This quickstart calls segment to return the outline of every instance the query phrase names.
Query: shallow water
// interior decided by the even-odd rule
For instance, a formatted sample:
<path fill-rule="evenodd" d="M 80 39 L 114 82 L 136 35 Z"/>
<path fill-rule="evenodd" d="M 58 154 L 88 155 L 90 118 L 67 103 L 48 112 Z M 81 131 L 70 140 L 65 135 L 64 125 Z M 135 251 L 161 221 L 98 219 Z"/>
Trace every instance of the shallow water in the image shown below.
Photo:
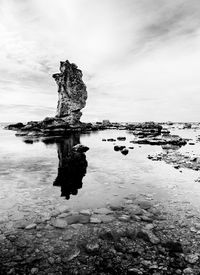
<path fill-rule="evenodd" d="M 133 135 L 127 131 L 108 130 L 96 132 L 89 134 L 74 135 L 56 142 L 47 144 L 43 142 L 37 142 L 33 144 L 27 144 L 23 142 L 23 138 L 16 137 L 14 132 L 0 129 L 0 208 L 1 220 L 22 218 L 27 213 L 46 213 L 60 205 L 66 205 L 75 210 L 79 209 L 94 208 L 100 207 L 115 201 L 118 201 L 132 194 L 139 195 L 143 195 L 150 199 L 154 198 L 158 201 L 168 201 L 172 200 L 181 201 L 187 201 L 196 207 L 200 207 L 200 184 L 193 181 L 199 176 L 199 172 L 186 169 L 182 169 L 182 173 L 171 166 L 163 162 L 154 162 L 146 157 L 151 154 L 162 152 L 161 146 L 140 145 L 129 143 L 133 139 Z M 86 161 L 83 157 L 73 160 L 70 155 L 72 146 L 79 142 L 91 148 L 86 153 Z M 188 130 L 173 130 L 173 134 L 178 134 L 183 137 L 191 138 L 195 139 L 200 133 L 200 131 Z M 129 154 L 125 156 L 120 153 L 113 150 L 114 143 L 135 147 L 129 150 Z M 180 151 L 198 154 L 200 153 L 199 143 L 194 146 L 186 145 Z M 115 138 L 119 136 L 125 136 L 127 141 L 103 142 L 101 138 Z M 55 186 L 54 182 L 57 177 L 57 185 L 63 186 Z M 80 163 L 74 168 L 74 163 Z M 65 196 L 61 198 L 61 191 Z M 74 194 L 69 197 L 70 192 Z M 64 166 L 64 170 L 59 168 Z"/>

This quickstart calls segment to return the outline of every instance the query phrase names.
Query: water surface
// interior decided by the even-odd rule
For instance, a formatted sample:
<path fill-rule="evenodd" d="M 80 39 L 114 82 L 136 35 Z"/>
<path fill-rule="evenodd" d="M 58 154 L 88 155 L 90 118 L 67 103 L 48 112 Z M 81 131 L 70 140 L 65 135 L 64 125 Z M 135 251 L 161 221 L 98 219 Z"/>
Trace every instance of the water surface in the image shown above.
<path fill-rule="evenodd" d="M 48 143 L 38 142 L 31 144 L 26 144 L 21 137 L 16 137 L 15 132 L 0 129 L 0 208 L 1 220 L 8 219 L 17 219 L 27 214 L 47 213 L 53 209 L 60 205 L 66 205 L 75 210 L 81 209 L 101 207 L 115 201 L 119 201 L 132 194 L 152 197 L 159 201 L 165 202 L 172 199 L 173 195 L 178 200 L 187 200 L 198 208 L 200 205 L 200 185 L 194 181 L 199 175 L 199 172 L 187 169 L 182 169 L 182 173 L 171 166 L 163 162 L 154 162 L 146 157 L 151 154 L 162 152 L 161 146 L 142 145 L 132 144 L 129 142 L 133 139 L 133 135 L 129 131 L 108 130 L 96 132 L 90 134 L 72 135 L 63 139 Z M 90 148 L 86 153 L 86 157 L 81 155 L 72 157 L 71 148 L 78 143 L 82 143 Z M 195 130 L 173 130 L 173 132 L 184 137 L 195 139 L 200 132 Z M 125 156 L 113 150 L 114 144 L 130 146 L 134 146 L 134 149 L 129 149 L 129 154 Z M 187 145 L 179 150 L 191 154 L 199 152 L 199 143 L 194 146 Z M 127 141 L 105 142 L 102 141 L 103 138 L 116 138 L 119 136 L 125 136 Z"/>

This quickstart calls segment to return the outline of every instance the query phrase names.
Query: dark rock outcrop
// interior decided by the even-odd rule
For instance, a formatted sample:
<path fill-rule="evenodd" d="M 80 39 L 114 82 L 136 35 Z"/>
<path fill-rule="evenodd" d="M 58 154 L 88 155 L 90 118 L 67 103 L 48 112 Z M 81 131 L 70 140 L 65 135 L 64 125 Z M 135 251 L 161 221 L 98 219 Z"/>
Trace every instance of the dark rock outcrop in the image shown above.
<path fill-rule="evenodd" d="M 56 117 L 64 119 L 68 123 L 73 125 L 79 123 L 82 114 L 80 110 L 85 107 L 86 103 L 87 95 L 86 87 L 82 79 L 82 72 L 74 63 L 70 63 L 68 60 L 64 62 L 60 62 L 60 73 L 53 74 L 53 78 L 54 78 L 58 86 L 58 96 L 59 96 L 57 108 L 57 112 Z"/>
<path fill-rule="evenodd" d="M 48 117 L 41 121 L 31 121 L 24 125 L 22 123 L 18 123 L 14 125 L 7 126 L 7 129 L 12 130 L 17 130 L 16 136 L 20 136 L 38 137 L 43 136 L 66 136 L 70 132 L 77 131 L 75 132 L 97 130 L 91 123 L 81 123 L 80 118 L 82 114 L 80 110 L 85 107 L 86 103 L 87 95 L 86 85 L 84 83 L 82 79 L 82 72 L 74 63 L 70 63 L 68 60 L 64 62 L 60 62 L 60 73 L 53 74 L 53 78 L 54 78 L 58 86 L 58 97 L 57 112 L 55 117 Z"/>
<path fill-rule="evenodd" d="M 19 122 L 20 123 L 11 124 L 5 127 L 5 129 L 12 130 L 18 130 L 25 126 L 23 123 Z"/>
<path fill-rule="evenodd" d="M 163 135 L 159 137 L 151 137 L 141 138 L 137 138 L 132 141 L 129 142 L 139 144 L 160 145 L 168 145 L 179 146 L 179 147 L 183 146 L 187 144 L 187 140 L 178 136 L 179 135 L 166 135 L 168 136 Z"/>
<path fill-rule="evenodd" d="M 130 124 L 127 127 L 128 129 L 133 131 L 133 134 L 142 137 L 150 137 L 157 136 L 161 134 L 162 126 L 160 124 L 153 122 L 143 122 L 145 123 Z"/>

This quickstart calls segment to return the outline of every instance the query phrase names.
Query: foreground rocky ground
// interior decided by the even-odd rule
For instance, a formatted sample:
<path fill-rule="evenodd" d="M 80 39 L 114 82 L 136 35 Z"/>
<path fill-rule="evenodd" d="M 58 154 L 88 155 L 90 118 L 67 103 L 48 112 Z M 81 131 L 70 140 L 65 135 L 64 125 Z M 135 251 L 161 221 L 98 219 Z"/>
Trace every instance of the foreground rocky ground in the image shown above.
<path fill-rule="evenodd" d="M 57 208 L 52 212 L 45 216 L 39 216 L 35 219 L 30 219 L 18 221 L 10 228 L 7 223 L 1 223 L 0 247 L 1 251 L 0 258 L 0 274 L 103 274 L 161 274 L 200 274 L 200 249 L 199 245 L 200 235 L 200 217 L 199 213 L 194 213 L 187 203 L 184 206 L 184 214 L 172 211 L 168 208 L 155 202 L 151 197 L 141 198 L 130 196 L 121 203 L 112 204 L 107 207 L 93 210 L 87 209 L 75 213 L 65 206 Z"/>

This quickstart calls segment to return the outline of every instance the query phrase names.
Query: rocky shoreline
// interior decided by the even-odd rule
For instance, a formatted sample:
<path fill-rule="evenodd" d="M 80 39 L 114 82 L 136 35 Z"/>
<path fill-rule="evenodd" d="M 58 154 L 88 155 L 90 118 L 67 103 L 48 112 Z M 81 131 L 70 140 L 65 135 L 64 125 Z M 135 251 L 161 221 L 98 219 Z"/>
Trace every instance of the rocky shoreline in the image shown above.
<path fill-rule="evenodd" d="M 200 268 L 200 258 L 199 241 L 200 232 L 199 213 L 186 207 L 179 211 L 170 207 L 169 202 L 162 204 L 154 200 L 150 195 L 143 198 L 131 194 L 121 202 L 107 205 L 103 208 L 93 209 L 82 209 L 76 212 L 64 205 L 55 208 L 49 212 L 32 217 L 29 215 L 22 219 L 6 221 L 1 220 L 0 227 L 1 248 L 0 263 L 0 274 L 82 274 L 121 274 L 146 275 L 150 274 L 159 275 L 178 274 L 189 275 L 198 275 Z M 148 130 L 155 126 L 145 123 L 132 126 L 128 125 L 127 130 L 132 133 L 134 138 L 133 143 L 162 146 L 165 151 L 161 154 L 148 157 L 153 160 L 162 160 L 173 164 L 175 168 L 184 167 L 199 170 L 199 160 L 198 156 L 186 157 L 173 149 L 185 145 L 188 141 L 177 136 L 171 135 L 162 127 L 155 127 L 154 131 Z M 89 149 L 79 144 L 73 147 L 73 151 L 82 154 Z M 112 143 L 125 141 L 126 137 L 120 136 L 115 139 L 111 138 L 101 140 Z M 114 151 L 128 150 L 125 146 L 114 144 Z M 57 136 L 41 136 L 43 140 L 54 139 Z M 146 144 L 134 141 L 142 141 L 147 140 Z M 158 144 L 151 144 L 153 139 Z M 144 131 L 142 136 L 142 128 Z"/>
<path fill-rule="evenodd" d="M 189 209 L 185 214 L 185 222 L 177 216 L 165 211 L 163 207 L 150 199 L 137 198 L 133 195 L 126 198 L 122 204 L 117 203 L 110 205 L 105 208 L 93 209 L 83 209 L 78 212 L 72 211 L 65 206 L 56 209 L 47 215 L 39 217 L 35 220 L 23 220 L 16 222 L 14 228 L 7 230 L 5 224 L 1 223 L 1 241 L 0 245 L 1 249 L 0 274 L 97 274 L 162 274 L 199 274 L 200 258 L 198 243 L 199 243 L 199 234 L 200 224 L 194 219 L 193 215 L 189 215 Z"/>

